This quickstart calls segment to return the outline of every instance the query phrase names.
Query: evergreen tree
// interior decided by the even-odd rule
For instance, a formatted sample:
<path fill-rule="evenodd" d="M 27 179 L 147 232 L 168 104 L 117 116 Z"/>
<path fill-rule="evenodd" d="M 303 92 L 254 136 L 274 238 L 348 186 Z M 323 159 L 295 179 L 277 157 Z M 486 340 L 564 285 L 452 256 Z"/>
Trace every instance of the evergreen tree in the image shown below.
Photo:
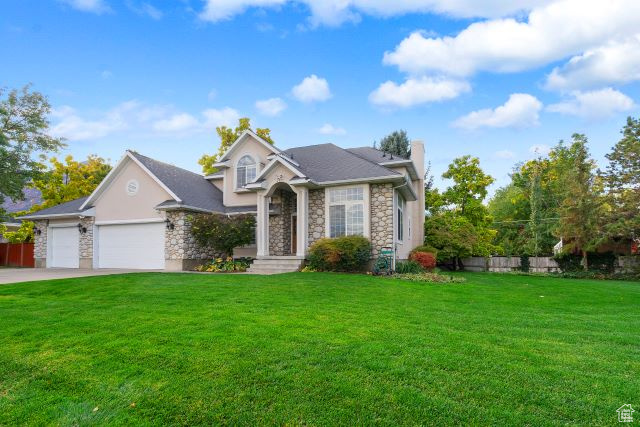
<path fill-rule="evenodd" d="M 623 136 L 606 156 L 609 163 L 605 171 L 601 173 L 607 191 L 606 200 L 608 210 L 605 228 L 606 239 L 610 241 L 633 238 L 640 238 L 640 120 L 628 117 L 627 122 L 621 132 Z"/>
<path fill-rule="evenodd" d="M 571 166 L 562 180 L 564 191 L 564 197 L 559 209 L 560 218 L 558 225 L 557 234 L 567 242 L 566 249 L 575 252 L 579 252 L 582 256 L 583 269 L 588 270 L 587 251 L 593 249 L 599 238 L 599 217 L 601 210 L 601 203 L 595 175 L 595 162 L 590 158 L 587 146 L 588 141 L 585 135 L 575 133 L 572 137 L 573 141 L 569 150 L 572 159 Z"/>
<path fill-rule="evenodd" d="M 379 144 L 379 149 L 388 153 L 401 157 L 405 158 L 409 158 L 410 154 L 410 141 L 407 135 L 407 132 L 403 130 L 393 132 L 382 139 Z"/>

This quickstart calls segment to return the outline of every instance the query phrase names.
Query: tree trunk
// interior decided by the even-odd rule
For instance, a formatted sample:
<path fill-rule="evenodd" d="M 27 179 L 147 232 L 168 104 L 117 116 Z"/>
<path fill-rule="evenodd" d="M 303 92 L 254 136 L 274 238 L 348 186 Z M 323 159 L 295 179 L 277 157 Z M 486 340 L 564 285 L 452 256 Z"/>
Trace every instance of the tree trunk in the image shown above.
<path fill-rule="evenodd" d="M 584 270 L 587 271 L 588 271 L 589 266 L 588 265 L 588 258 L 587 251 L 583 250 L 582 249 L 582 254 L 583 262 L 582 260 Z"/>

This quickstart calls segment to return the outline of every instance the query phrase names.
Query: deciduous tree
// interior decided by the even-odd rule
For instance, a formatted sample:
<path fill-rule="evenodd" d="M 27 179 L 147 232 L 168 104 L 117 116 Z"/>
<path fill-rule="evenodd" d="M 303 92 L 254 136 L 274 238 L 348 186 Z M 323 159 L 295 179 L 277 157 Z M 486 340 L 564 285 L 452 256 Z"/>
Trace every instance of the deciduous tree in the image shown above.
<path fill-rule="evenodd" d="M 217 153 L 210 155 L 205 154 L 197 161 L 202 167 L 203 173 L 207 175 L 216 172 L 217 170 L 213 165 L 217 162 L 237 139 L 244 130 L 251 130 L 250 118 L 239 118 L 239 124 L 233 129 L 226 126 L 221 126 L 216 128 L 216 131 L 220 139 L 220 145 Z M 272 144 L 274 143 L 270 135 L 270 128 L 258 128 L 254 131 L 259 137 Z"/>
<path fill-rule="evenodd" d="M 27 85 L 20 90 L 10 90 L 0 88 L 0 200 L 7 196 L 17 201 L 23 197 L 23 188 L 31 181 L 37 177 L 44 168 L 36 155 L 52 151 L 56 151 L 63 146 L 63 139 L 50 135 L 48 118 L 51 108 L 47 98 L 39 92 L 31 91 L 31 86 Z"/>
<path fill-rule="evenodd" d="M 33 186 L 42 192 L 43 203 L 33 209 L 37 210 L 53 206 L 82 197 L 90 195 L 111 170 L 111 166 L 102 158 L 95 155 L 89 155 L 85 161 L 81 162 L 74 160 L 72 156 L 68 155 L 62 163 L 55 156 L 49 160 L 51 164 L 51 168 L 40 176 L 40 178 L 34 180 Z"/>

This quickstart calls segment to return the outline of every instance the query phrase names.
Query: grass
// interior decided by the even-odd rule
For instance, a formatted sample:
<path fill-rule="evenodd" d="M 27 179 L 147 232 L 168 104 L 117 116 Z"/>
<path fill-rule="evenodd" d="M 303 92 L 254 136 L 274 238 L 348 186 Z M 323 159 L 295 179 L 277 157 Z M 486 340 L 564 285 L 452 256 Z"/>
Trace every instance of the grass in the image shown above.
<path fill-rule="evenodd" d="M 640 406 L 640 283 L 578 280 L 468 273 L 466 284 L 432 285 L 356 275 L 298 273 L 276 276 L 166 274 L 145 273 L 17 284 L 0 286 L 0 425 L 33 424 L 80 425 L 93 424 L 287 424 L 326 425 L 399 424 L 592 425 L 617 424 L 616 409 L 624 403 Z"/>

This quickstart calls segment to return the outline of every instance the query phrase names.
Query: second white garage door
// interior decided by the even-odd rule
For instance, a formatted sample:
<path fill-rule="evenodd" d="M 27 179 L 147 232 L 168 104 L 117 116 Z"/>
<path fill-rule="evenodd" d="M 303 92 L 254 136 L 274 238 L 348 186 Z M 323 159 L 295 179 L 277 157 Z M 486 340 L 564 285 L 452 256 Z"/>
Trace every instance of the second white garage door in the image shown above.
<path fill-rule="evenodd" d="M 102 225 L 98 226 L 97 246 L 98 262 L 98 268 L 163 269 L 165 262 L 165 250 L 164 245 L 165 227 L 164 223 L 146 223 L 142 224 L 132 224 Z"/>

